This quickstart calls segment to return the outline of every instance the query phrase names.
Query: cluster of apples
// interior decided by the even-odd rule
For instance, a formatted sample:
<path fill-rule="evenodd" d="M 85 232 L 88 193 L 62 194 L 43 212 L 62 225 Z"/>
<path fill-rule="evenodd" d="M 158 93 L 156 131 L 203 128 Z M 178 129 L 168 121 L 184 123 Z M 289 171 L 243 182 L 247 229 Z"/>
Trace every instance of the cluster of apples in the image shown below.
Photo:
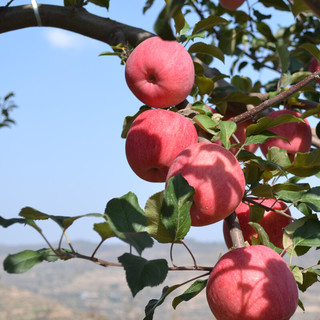
<path fill-rule="evenodd" d="M 194 199 L 190 212 L 192 226 L 204 226 L 223 220 L 235 210 L 240 210 L 245 188 L 245 179 L 241 166 L 233 153 L 217 143 L 198 142 L 197 131 L 191 120 L 176 112 L 167 109 L 184 101 L 191 91 L 194 83 L 194 68 L 192 59 L 185 48 L 175 41 L 166 41 L 154 36 L 144 41 L 135 48 L 126 62 L 125 75 L 128 86 L 138 99 L 151 108 L 137 116 L 129 129 L 126 140 L 126 157 L 131 168 L 141 178 L 150 182 L 166 182 L 172 177 L 180 173 L 195 190 Z M 298 295 L 296 283 L 292 273 L 286 263 L 276 252 L 265 246 L 257 245 L 231 250 L 220 259 L 211 272 L 207 286 L 207 301 L 217 320 L 230 319 L 289 319 L 295 311 L 298 301 Z M 239 131 L 245 140 L 245 125 Z M 244 225 L 246 218 L 239 221 Z M 255 235 L 251 232 L 248 239 Z M 271 239 L 278 244 L 278 239 Z"/>

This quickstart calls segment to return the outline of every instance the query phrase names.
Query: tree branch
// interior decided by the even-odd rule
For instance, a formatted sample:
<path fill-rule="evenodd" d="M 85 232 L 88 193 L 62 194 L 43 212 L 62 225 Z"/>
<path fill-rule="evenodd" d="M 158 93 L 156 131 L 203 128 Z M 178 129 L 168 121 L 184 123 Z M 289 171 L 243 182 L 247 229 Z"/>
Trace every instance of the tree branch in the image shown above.
<path fill-rule="evenodd" d="M 48 5 L 38 4 L 42 25 L 48 27 L 55 27 L 75 32 L 83 35 L 106 43 L 112 46 L 122 43 L 128 43 L 133 46 L 145 39 L 155 35 L 142 29 L 133 27 L 113 20 L 95 15 L 82 8 L 67 7 L 52 5 Z M 0 7 L 0 33 L 3 33 L 25 28 L 38 26 L 34 11 L 31 5 L 24 5 L 22 6 Z"/>

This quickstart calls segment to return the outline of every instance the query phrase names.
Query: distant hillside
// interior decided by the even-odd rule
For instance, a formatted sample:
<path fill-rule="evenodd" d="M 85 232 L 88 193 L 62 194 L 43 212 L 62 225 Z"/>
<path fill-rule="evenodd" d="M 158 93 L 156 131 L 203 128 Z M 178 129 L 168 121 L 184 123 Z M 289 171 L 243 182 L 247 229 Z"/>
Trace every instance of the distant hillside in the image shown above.
<path fill-rule="evenodd" d="M 195 276 L 195 272 L 170 272 L 168 278 L 161 286 L 154 288 L 147 288 L 141 292 L 133 299 L 127 286 L 123 269 L 114 267 L 104 268 L 87 261 L 79 260 L 71 260 L 52 263 L 42 263 L 25 274 L 11 275 L 0 269 L 0 320 L 85 320 L 139 320 L 143 319 L 145 306 L 150 299 L 160 297 L 163 286 L 180 283 Z M 173 293 L 156 311 L 154 320 L 199 320 L 214 319 L 207 305 L 204 291 L 189 302 L 178 305 L 176 312 L 171 305 L 172 299 L 187 288 Z M 222 243 L 199 243 L 189 240 L 188 244 L 193 251 L 199 265 L 214 265 L 220 254 L 226 252 L 226 246 Z M 301 297 L 307 312 L 303 313 L 299 310 L 292 319 L 319 320 L 320 308 L 320 287 L 318 283 L 311 291 Z M 104 245 L 98 252 L 97 256 L 107 260 L 116 261 L 118 257 L 128 248 L 122 244 Z M 179 265 L 192 265 L 192 261 L 188 253 L 183 246 L 177 245 L 174 249 L 175 263 Z M 156 250 L 146 250 L 144 256 L 150 259 L 157 258 L 165 258 L 169 261 L 169 246 L 156 244 Z M 38 249 L 44 246 L 13 247 L 0 245 L 0 261 L 2 262 L 7 254 L 18 252 L 26 248 L 33 249 Z M 73 247 L 79 252 L 89 254 L 94 250 L 94 245 L 86 242 L 76 242 Z M 301 265 L 308 266 L 308 259 L 304 258 Z"/>

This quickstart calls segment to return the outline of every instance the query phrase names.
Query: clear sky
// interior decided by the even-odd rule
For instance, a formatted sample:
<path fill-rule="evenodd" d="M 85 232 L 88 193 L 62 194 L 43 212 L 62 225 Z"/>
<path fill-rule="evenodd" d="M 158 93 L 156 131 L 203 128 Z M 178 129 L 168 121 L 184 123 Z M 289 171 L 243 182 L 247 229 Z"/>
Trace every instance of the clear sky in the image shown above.
<path fill-rule="evenodd" d="M 127 164 L 124 149 L 124 141 L 120 136 L 125 116 L 134 114 L 143 103 L 139 102 L 127 87 L 124 76 L 124 68 L 117 57 L 97 57 L 102 52 L 111 50 L 108 45 L 73 33 L 51 28 L 30 28 L 0 35 L 0 45 L 1 77 L 0 96 L 4 96 L 11 91 L 15 92 L 14 102 L 20 107 L 11 114 L 18 124 L 0 131 L 1 156 L 0 215 L 6 218 L 16 218 L 21 208 L 29 206 L 50 214 L 73 216 L 93 212 L 103 212 L 106 204 L 110 199 L 121 196 L 131 191 L 137 195 L 142 208 L 148 197 L 164 188 L 164 184 L 150 183 L 142 180 L 135 175 Z M 142 11 L 145 0 L 111 0 L 109 13 L 104 9 L 93 8 L 95 13 L 131 25 L 151 31 L 156 17 L 163 5 L 164 1 L 155 1 L 154 7 L 143 16 Z M 16 226 L 6 229 L 0 228 L 0 244 L 38 243 L 42 240 L 36 232 L 27 227 Z M 70 228 L 69 235 L 70 239 L 82 239 L 98 242 L 100 238 L 92 229 L 92 223 L 102 220 L 85 218 L 78 221 Z M 200 241 L 222 241 L 222 222 L 202 228 L 192 228 L 189 236 Z M 48 238 L 53 241 L 60 236 L 59 229 L 52 223 L 46 222 L 41 225 Z M 216 66 L 226 73 L 230 66 L 217 62 Z M 12 5 L 26 4 L 26 1 L 16 0 Z M 38 3 L 51 3 L 39 0 Z M 261 74 L 257 77 L 265 77 Z"/>

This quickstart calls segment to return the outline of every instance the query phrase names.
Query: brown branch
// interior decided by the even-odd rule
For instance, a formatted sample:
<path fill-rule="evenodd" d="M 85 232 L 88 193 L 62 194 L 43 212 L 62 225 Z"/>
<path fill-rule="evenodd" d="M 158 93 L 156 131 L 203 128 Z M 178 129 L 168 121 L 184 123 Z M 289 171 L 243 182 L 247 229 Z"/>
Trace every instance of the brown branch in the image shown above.
<path fill-rule="evenodd" d="M 256 205 L 266 210 L 271 211 L 272 211 L 288 218 L 292 220 L 296 220 L 296 218 L 295 218 L 290 215 L 286 213 L 285 214 L 285 210 L 279 210 L 271 208 L 267 206 L 263 205 L 263 203 L 256 202 L 256 201 L 250 198 L 246 197 L 245 196 L 244 201 L 245 201 L 252 204 Z"/>
<path fill-rule="evenodd" d="M 245 244 L 243 236 L 238 218 L 235 212 L 235 210 L 233 213 L 226 218 L 225 219 L 227 225 L 230 233 L 230 235 L 232 242 L 234 248 L 240 248 L 245 246 Z"/>
<path fill-rule="evenodd" d="M 299 91 L 301 91 L 304 87 L 317 80 L 320 76 L 320 70 L 319 70 L 309 76 L 288 89 L 280 93 L 276 96 L 267 100 L 266 100 L 256 107 L 243 113 L 229 119 L 231 121 L 233 121 L 237 123 L 250 119 L 254 118 L 256 115 L 265 110 L 286 100 L 291 96 Z"/>
<path fill-rule="evenodd" d="M 106 43 L 112 46 L 121 43 L 128 43 L 133 46 L 145 39 L 155 35 L 142 29 L 137 28 L 106 18 L 92 14 L 82 8 L 60 6 L 39 4 L 38 6 L 41 19 L 42 25 L 48 27 L 55 27 L 75 32 L 83 35 Z M 22 6 L 0 7 L 0 33 L 2 33 L 30 27 L 37 27 L 37 21 L 33 9 L 31 5 L 24 5 Z"/>

